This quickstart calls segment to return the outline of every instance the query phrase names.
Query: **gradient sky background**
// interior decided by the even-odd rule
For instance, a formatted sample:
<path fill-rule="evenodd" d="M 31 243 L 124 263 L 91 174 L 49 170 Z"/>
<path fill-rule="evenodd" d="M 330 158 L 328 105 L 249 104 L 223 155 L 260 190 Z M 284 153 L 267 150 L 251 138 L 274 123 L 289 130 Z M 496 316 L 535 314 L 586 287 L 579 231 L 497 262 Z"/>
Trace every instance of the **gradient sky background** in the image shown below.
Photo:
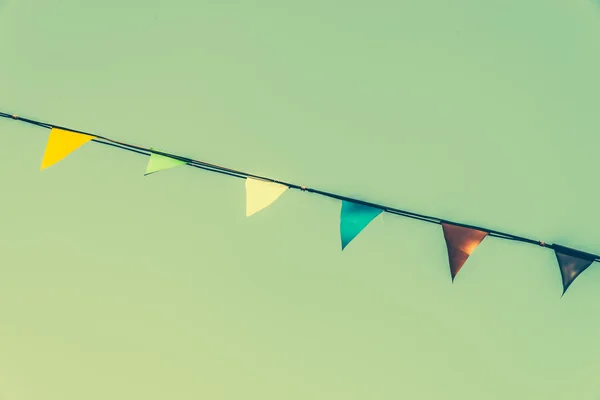
<path fill-rule="evenodd" d="M 270 208 L 246 219 L 243 181 L 184 167 L 143 178 L 147 158 L 91 143 L 49 170 L 39 171 L 48 131 L 1 119 L 0 400 L 191 399 L 600 399 L 600 268 L 594 263 L 561 298 L 561 277 L 552 251 L 487 237 L 451 285 L 441 227 L 387 215 L 375 221 L 342 253 L 339 247 L 339 202 L 289 190 Z M 63 125 L 292 182 L 467 223 L 478 224 L 594 252 L 600 252 L 599 133 L 600 10 L 597 2 L 586 0 L 277 1 L 121 0 L 2 0 L 0 10 L 0 110 Z"/>

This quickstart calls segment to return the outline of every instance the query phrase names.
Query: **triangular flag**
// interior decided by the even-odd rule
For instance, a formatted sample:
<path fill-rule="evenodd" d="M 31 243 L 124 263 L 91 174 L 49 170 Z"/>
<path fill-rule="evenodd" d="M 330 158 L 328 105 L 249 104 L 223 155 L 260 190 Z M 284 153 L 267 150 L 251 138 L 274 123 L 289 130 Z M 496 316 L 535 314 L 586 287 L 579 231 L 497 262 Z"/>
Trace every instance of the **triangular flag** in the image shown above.
<path fill-rule="evenodd" d="M 272 204 L 278 198 L 288 189 L 288 186 L 273 182 L 258 179 L 250 177 L 248 177 L 245 184 L 246 190 L 246 216 L 250 216 Z"/>
<path fill-rule="evenodd" d="M 56 128 L 52 128 L 50 132 L 43 159 L 41 165 L 40 170 L 47 168 L 67 157 L 71 153 L 86 143 L 96 138 L 95 136 L 87 135 Z"/>
<path fill-rule="evenodd" d="M 342 204 L 340 220 L 340 231 L 342 246 L 342 250 L 375 218 L 382 213 L 382 209 L 369 206 L 349 201 L 342 201 Z"/>
<path fill-rule="evenodd" d="M 595 261 L 596 256 L 554 244 L 553 246 L 561 272 L 563 285 L 563 295 L 574 280 Z"/>
<path fill-rule="evenodd" d="M 172 168 L 187 164 L 187 162 L 158 154 L 152 152 L 148 162 L 146 171 L 144 175 L 148 175 L 156 172 Z"/>
<path fill-rule="evenodd" d="M 474 250 L 489 233 L 482 231 L 446 223 L 442 223 L 443 231 L 447 247 L 450 268 L 452 279 L 453 280 Z"/>

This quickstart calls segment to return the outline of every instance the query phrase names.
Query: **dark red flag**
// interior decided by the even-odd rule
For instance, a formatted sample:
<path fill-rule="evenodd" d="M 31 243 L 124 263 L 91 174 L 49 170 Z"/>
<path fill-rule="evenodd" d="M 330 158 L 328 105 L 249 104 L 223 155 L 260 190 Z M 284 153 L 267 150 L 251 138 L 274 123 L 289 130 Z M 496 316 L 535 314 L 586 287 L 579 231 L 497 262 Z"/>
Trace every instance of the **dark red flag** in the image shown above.
<path fill-rule="evenodd" d="M 447 223 L 442 223 L 443 232 L 447 246 L 449 261 L 451 275 L 453 280 L 469 257 L 475 249 L 488 234 L 488 232 L 481 231 Z"/>

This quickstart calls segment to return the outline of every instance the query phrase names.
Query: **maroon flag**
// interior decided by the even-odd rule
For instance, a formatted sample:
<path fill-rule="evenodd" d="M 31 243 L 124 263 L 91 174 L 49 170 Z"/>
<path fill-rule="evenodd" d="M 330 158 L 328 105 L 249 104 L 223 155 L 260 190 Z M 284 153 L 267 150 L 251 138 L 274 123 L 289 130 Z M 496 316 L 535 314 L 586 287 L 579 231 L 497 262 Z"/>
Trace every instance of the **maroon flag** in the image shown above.
<path fill-rule="evenodd" d="M 442 223 L 443 231 L 447 247 L 452 282 L 468 258 L 475 249 L 488 234 L 488 232 L 481 231 L 461 226 L 446 223 Z"/>
<path fill-rule="evenodd" d="M 553 244 L 552 247 L 555 251 L 555 252 L 561 272 L 563 285 L 563 295 L 574 280 L 595 261 L 596 256 L 594 255 L 565 247 L 559 245 Z"/>

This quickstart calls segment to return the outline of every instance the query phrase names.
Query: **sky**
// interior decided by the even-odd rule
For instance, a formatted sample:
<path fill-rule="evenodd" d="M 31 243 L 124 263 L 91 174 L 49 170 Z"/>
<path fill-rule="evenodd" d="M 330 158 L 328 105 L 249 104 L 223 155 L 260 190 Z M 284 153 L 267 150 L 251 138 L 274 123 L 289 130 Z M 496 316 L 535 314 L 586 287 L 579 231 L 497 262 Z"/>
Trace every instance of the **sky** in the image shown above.
<path fill-rule="evenodd" d="M 552 250 L 486 237 L 452 284 L 441 227 L 386 214 L 372 222 L 342 253 L 339 241 L 339 201 L 290 190 L 269 208 L 246 218 L 244 181 L 183 167 L 143 177 L 147 158 L 91 143 L 51 168 L 39 171 L 48 130 L 0 119 L 1 228 L 0 233 L 0 400 L 159 399 L 504 399 L 599 399 L 600 269 L 595 263 L 572 284 L 563 299 L 560 274 Z M 0 0 L 0 110 L 331 192 L 599 253 L 600 245 L 599 192 L 597 188 L 598 109 L 600 57 L 600 4 L 590 0 L 438 0 L 306 1 L 103 0 Z"/>

